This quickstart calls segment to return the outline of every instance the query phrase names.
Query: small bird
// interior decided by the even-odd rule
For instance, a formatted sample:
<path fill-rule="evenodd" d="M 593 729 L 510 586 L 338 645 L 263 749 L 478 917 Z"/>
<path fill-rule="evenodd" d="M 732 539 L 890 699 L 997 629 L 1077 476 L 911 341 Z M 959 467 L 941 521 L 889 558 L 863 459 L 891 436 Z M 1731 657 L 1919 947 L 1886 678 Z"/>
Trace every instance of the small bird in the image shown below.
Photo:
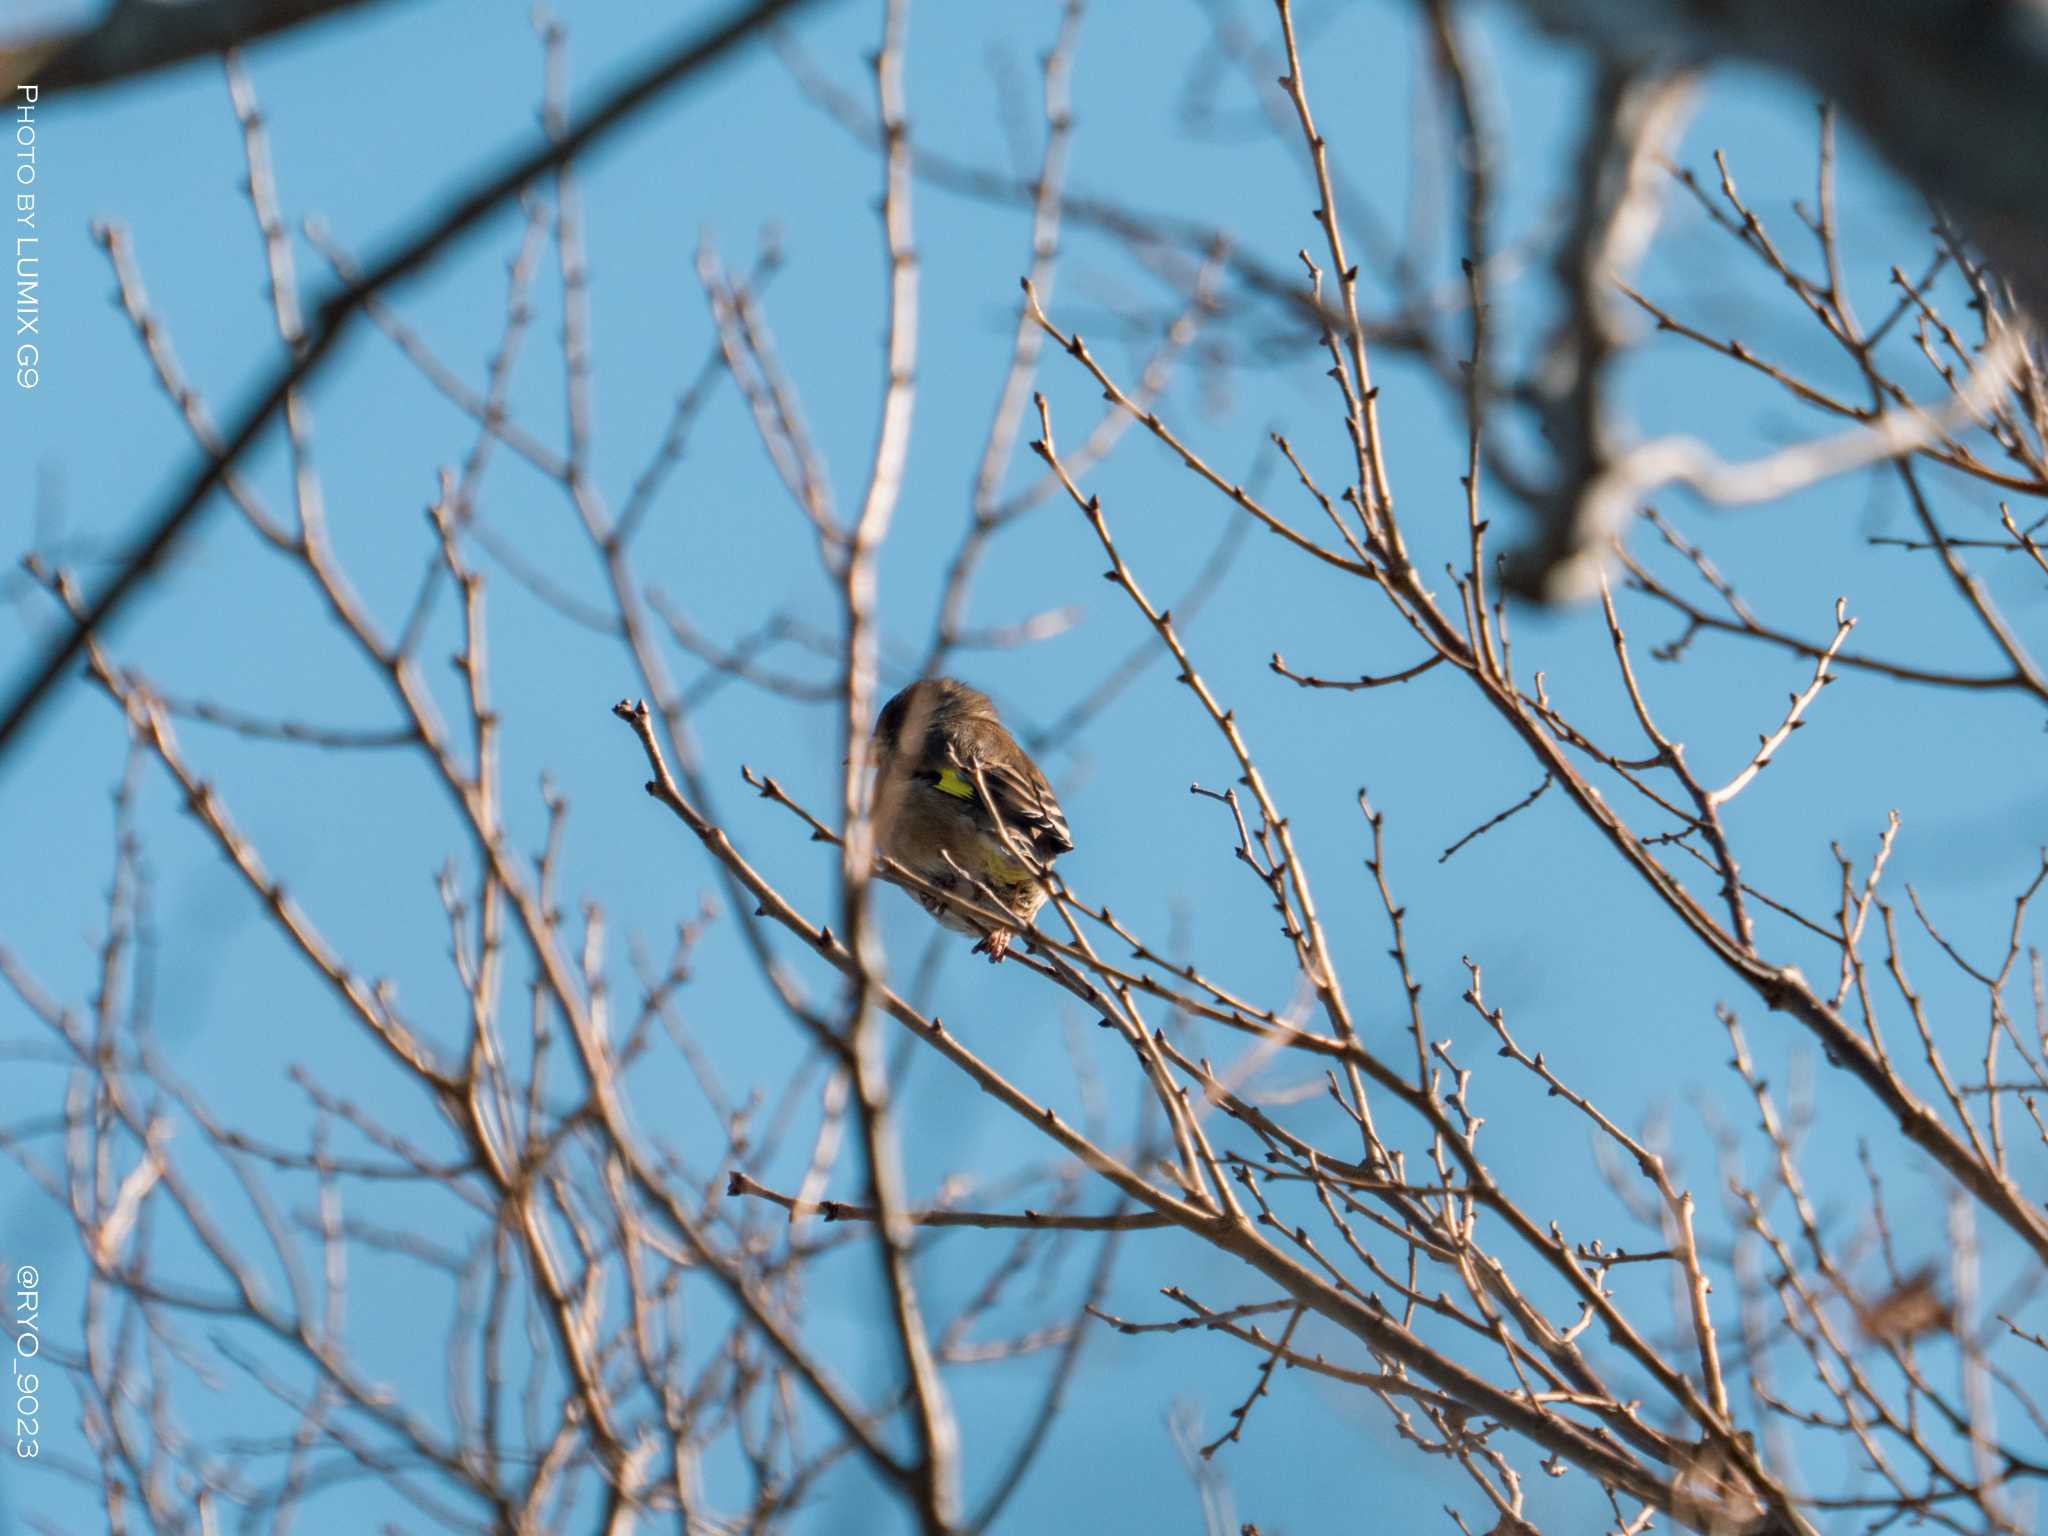
<path fill-rule="evenodd" d="M 1041 871 L 1074 846 L 1067 822 L 1043 773 L 1004 727 L 986 695 L 952 678 L 932 678 L 913 683 L 890 700 L 879 713 L 871 747 L 875 769 L 874 818 L 878 850 L 932 884 L 984 907 L 995 904 L 1015 918 L 1015 927 L 988 928 L 924 892 L 912 893 L 945 928 L 982 936 L 975 950 L 1000 963 L 1018 929 L 1027 926 L 1047 898 Z"/>

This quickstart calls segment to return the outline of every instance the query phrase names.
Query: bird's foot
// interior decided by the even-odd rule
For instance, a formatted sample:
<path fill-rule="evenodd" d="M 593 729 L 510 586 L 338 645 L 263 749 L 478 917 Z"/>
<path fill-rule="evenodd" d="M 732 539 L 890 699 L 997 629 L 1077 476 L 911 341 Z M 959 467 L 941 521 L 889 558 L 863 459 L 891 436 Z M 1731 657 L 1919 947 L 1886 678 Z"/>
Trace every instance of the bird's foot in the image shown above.
<path fill-rule="evenodd" d="M 1011 930 L 1001 929 L 985 935 L 974 948 L 973 953 L 986 953 L 991 964 L 999 964 L 1005 956 L 1014 936 Z"/>

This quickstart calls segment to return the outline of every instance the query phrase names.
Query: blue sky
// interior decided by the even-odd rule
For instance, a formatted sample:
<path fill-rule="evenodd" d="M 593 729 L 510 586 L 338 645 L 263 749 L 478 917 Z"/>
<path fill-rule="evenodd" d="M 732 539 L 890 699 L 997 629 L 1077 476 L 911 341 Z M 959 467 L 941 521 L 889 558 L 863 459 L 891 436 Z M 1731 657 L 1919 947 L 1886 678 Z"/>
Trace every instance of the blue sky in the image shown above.
<path fill-rule="evenodd" d="M 1806 1171 L 1829 1208 L 1854 1219 L 1858 1136 L 1883 1137 L 1868 1103 L 1815 1066 L 1789 1028 L 1734 993 L 1557 795 L 1440 866 L 1437 855 L 1535 785 L 1538 772 L 1491 717 L 1444 675 L 1357 697 L 1303 693 L 1269 673 L 1277 649 L 1298 669 L 1335 676 L 1415 661 L 1397 625 L 1354 587 L 1305 574 L 1266 537 L 1247 543 L 1188 640 L 1207 679 L 1240 715 L 1313 874 L 1355 1003 L 1379 1030 L 1400 1029 L 1382 914 L 1362 864 L 1361 785 L 1387 814 L 1390 873 L 1436 1036 L 1478 1067 L 1491 1160 L 1535 1210 L 1577 1211 L 1604 1199 L 1581 1124 L 1496 1064 L 1463 986 L 1472 955 L 1513 1028 L 1580 1087 L 1632 1119 L 1657 1112 L 1705 1191 L 1715 1186 L 1696 1103 L 1746 1127 L 1712 1005 L 1743 1009 L 1753 1046 L 1773 1077 L 1818 1071 L 1819 1124 Z M 155 386 L 90 232 L 93 220 L 128 230 L 153 309 L 215 420 L 227 420 L 278 363 L 237 135 L 217 65 L 200 64 L 44 110 L 44 384 L 0 401 L 9 556 L 59 518 L 62 546 L 94 565 L 195 461 L 183 425 Z M 882 378 L 878 170 L 870 153 L 805 103 L 766 48 L 641 118 L 581 167 L 594 304 L 597 481 L 615 509 L 714 337 L 694 268 L 700 238 L 742 268 L 771 225 L 786 256 L 764 304 L 842 508 L 867 464 Z M 1833 840 L 1867 861 L 1890 808 L 1906 818 L 1892 873 L 1980 957 L 2035 866 L 2044 810 L 2037 707 L 1850 678 L 1732 814 L 1746 875 L 1815 909 L 1830 908 Z M 374 6 L 250 53 L 288 223 L 315 216 L 359 258 L 534 135 L 539 53 L 523 7 L 442 0 Z M 153 1019 L 171 1067 L 245 1129 L 303 1140 L 307 1103 L 284 1072 L 300 1063 L 333 1094 L 379 1110 L 424 1139 L 447 1133 L 394 1081 L 151 771 L 140 793 L 157 947 Z M 309 752 L 182 724 L 180 737 L 254 842 L 340 951 L 391 978 L 437 1040 L 459 1037 L 434 871 L 470 855 L 420 764 L 403 754 Z M 641 796 L 639 751 L 608 705 L 639 688 L 612 641 L 578 631 L 486 561 L 514 844 L 538 847 L 544 772 L 570 801 L 563 905 L 603 903 L 620 988 L 632 934 L 656 948 L 715 882 L 702 852 Z M 1288 963 L 1219 809 L 1185 790 L 1232 773 L 1222 742 L 1156 664 L 1107 716 L 1048 759 L 1079 848 L 1062 869 L 1144 932 L 1185 941 L 1255 996 L 1289 996 Z M 1298 142 L 1275 143 L 1240 89 L 1218 134 L 1191 138 L 1176 112 L 1207 35 L 1202 6 L 1098 4 L 1084 20 L 1075 74 L 1074 189 L 1236 230 L 1272 266 L 1315 236 Z M 882 573 L 891 654 L 915 656 L 930 633 L 1029 258 L 1024 211 L 927 187 L 915 194 L 922 260 L 920 391 L 909 474 Z M 168 691 L 314 721 L 390 723 L 378 685 L 341 646 L 303 583 L 220 504 L 109 638 Z M 1901 510 L 1881 479 L 1826 485 L 1781 505 L 1716 512 L 1666 505 L 1758 607 L 1786 628 L 1824 634 L 1838 594 L 1870 651 L 1986 668 L 1994 658 L 1925 568 L 1863 536 L 1900 529 Z M 1003 1529 L 1042 1530 L 1085 1509 L 1104 1529 L 1200 1529 L 1194 1489 L 1167 1429 L 1176 1405 L 1216 1434 L 1257 1360 L 1222 1340 L 1091 1337 L 1071 1407 Z M 61 999 L 89 996 L 111 863 L 109 790 L 121 768 L 119 717 L 101 695 L 70 684 L 0 771 L 0 940 Z M 463 419 L 380 335 L 360 326 L 310 392 L 317 458 L 336 541 L 366 601 L 394 628 L 430 549 L 424 509 L 473 438 Z M 730 642 L 773 611 L 828 625 L 835 610 L 739 400 L 716 391 L 639 547 L 640 570 L 705 632 Z M 1399 1447 L 1382 1411 L 1283 1372 L 1243 1441 L 1217 1458 L 1240 1515 L 1268 1533 L 1328 1530 L 1369 1492 L 1388 1529 L 1417 1529 L 1479 1499 L 1452 1471 Z M 1100 575 L 1086 523 L 1054 499 L 1004 535 L 976 590 L 974 622 L 994 625 L 1079 603 L 1083 620 L 1041 645 L 962 658 L 959 668 L 1022 726 L 1055 720 L 1147 631 Z M 1309 84 L 1339 167 L 1397 238 L 1416 192 L 1411 154 L 1421 50 L 1411 8 L 1377 1 L 1304 6 Z M 773 774 L 821 813 L 831 802 L 839 749 L 830 712 L 720 692 L 693 722 L 703 763 L 734 839 L 784 888 L 817 911 L 835 867 L 775 808 L 749 796 L 741 764 Z M 1031 8 L 917 7 L 910 27 L 910 120 L 919 143 L 1008 169 L 1008 93 L 1033 89 L 1056 16 Z M 1475 12 L 1481 73 L 1501 94 L 1500 228 L 1509 240 L 1552 221 L 1576 124 L 1584 64 L 1507 12 Z M 1261 446 L 1276 425 L 1340 479 L 1341 427 L 1312 360 L 1181 370 L 1166 408 L 1212 462 L 1301 514 Z M 1679 205 L 1643 283 L 1678 312 L 1824 378 L 1844 377 L 1815 329 L 1702 220 Z M 1753 206 L 1799 235 L 1789 203 L 1811 194 L 1814 108 L 1796 86 L 1740 70 L 1711 75 L 1678 158 L 1725 150 Z M 1162 603 L 1181 590 L 1236 514 L 1136 433 L 1092 479 L 1127 557 Z M 1647 667 L 1670 731 L 1709 775 L 1738 767 L 1809 667 L 1710 636 L 1682 668 Z M 1627 404 L 1645 433 L 1686 430 L 1729 459 L 1826 427 L 1676 343 L 1647 348 L 1628 370 Z M 1089 1023 L 1016 970 L 952 958 L 935 1005 L 1033 1091 L 1075 1098 L 1066 1038 Z M 1384 432 L 1411 538 L 1440 564 L 1464 535 L 1455 403 L 1412 366 L 1381 361 Z M 909 1182 L 923 1196 L 966 1171 L 988 1183 L 1047 1151 L 935 1060 L 906 1084 Z M 682 1012 L 729 1085 L 787 1080 L 800 1054 L 729 930 L 714 924 Z M 518 242 L 518 210 L 503 211 L 394 301 L 466 378 L 479 380 L 504 308 L 504 262 Z M 1109 241 L 1071 226 L 1052 304 L 1128 380 L 1152 343 L 1113 322 L 1138 313 L 1156 330 L 1174 297 Z M 353 1290 L 352 1342 L 396 1388 L 438 1402 L 440 1368 L 418 1339 L 447 1299 L 402 1265 L 364 1265 Z M 572 592 L 601 597 L 599 572 L 558 488 L 499 450 L 481 512 Z M 1885 270 L 1923 261 L 1925 212 L 1846 136 L 1842 204 L 1859 295 L 1883 304 Z M 1547 669 L 1554 697 L 1603 726 L 1626 719 L 1597 607 L 1516 614 L 1517 656 Z M 78 1307 L 85 1280 L 68 1224 L 13 1163 L 0 1163 L 0 1230 L 8 1263 L 37 1262 L 52 1328 Z M 1223 1304 L 1248 1283 L 1191 1243 L 1149 1233 L 1126 1243 L 1109 1305 L 1127 1316 L 1165 1316 L 1166 1283 Z M 842 1264 L 813 1298 L 810 1336 L 871 1388 L 889 1367 L 867 1270 Z M 961 1371 L 970 1493 L 987 1486 L 1045 1362 Z M 566 6 L 574 89 L 583 102 L 670 34 L 632 6 Z M 557 445 L 561 314 L 551 272 L 511 396 L 513 415 Z M 818 65 L 866 99 L 860 61 L 877 31 L 875 6 L 816 9 L 797 35 Z M 6 1527 L 90 1528 L 82 1491 L 11 1466 L 0 1486 Z M 674 1062 L 657 1064 L 635 1113 L 705 1159 L 712 1132 Z M 879 1494 L 856 1471 L 824 1485 L 800 1526 L 875 1530 Z M 1089 379 L 1057 356 L 1040 366 L 1056 432 L 1076 442 L 1100 408 Z M 1938 1230 L 1942 1187 L 1907 1163 L 1887 1187 L 1902 1230 Z M 975 1288 L 986 1264 L 939 1244 L 922 1269 L 944 1316 Z M 1502 294 L 1501 330 L 1524 348 L 1547 321 L 1540 266 Z M 11 676 L 49 632 L 33 595 L 0 612 L 0 662 Z M 2039 634 L 2040 584 L 2016 560 L 1984 571 L 2023 632 Z M 929 926 L 907 899 L 881 896 L 893 970 L 908 975 Z M 49 1112 L 62 1075 L 11 1071 L 9 1122 Z M 1605 1507 L 1573 1476 L 1531 1496 L 1561 1527 Z M 50 1394 L 50 1448 L 84 1457 L 68 1386 Z M 1915 979 L 1938 1005 L 1982 1007 L 1920 955 Z M 278 505 L 289 482 L 274 433 L 249 472 Z M 183 1405 L 193 1414 L 256 1415 L 246 1383 Z M 1957 526 L 1981 533 L 1996 517 L 1987 497 L 1949 491 Z M 1127 1126 L 1124 1064 L 1084 1039 Z M 1623 605 L 1643 642 L 1670 638 L 1672 621 Z M 0 997 L 0 1040 L 33 1036 L 24 1011 Z M 1825 973 L 1811 946 L 1779 930 L 1779 953 Z M 299 240 L 303 291 L 323 291 L 319 256 Z M 794 647 L 773 658 L 809 678 L 828 664 Z M 1069 1253 L 1054 1274 L 1069 1291 L 1085 1261 Z M 429 656 L 455 643 L 444 604 Z"/>

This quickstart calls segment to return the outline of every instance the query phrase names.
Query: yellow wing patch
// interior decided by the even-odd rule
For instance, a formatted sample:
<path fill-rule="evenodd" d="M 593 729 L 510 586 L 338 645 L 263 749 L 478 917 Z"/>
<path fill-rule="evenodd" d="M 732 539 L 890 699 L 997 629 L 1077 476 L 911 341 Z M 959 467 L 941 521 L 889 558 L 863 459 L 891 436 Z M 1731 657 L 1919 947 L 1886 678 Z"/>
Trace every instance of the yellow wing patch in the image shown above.
<path fill-rule="evenodd" d="M 1031 878 L 1031 871 L 1008 856 L 996 845 L 990 844 L 982 849 L 983 874 L 996 886 L 1005 887 L 1028 883 Z"/>
<path fill-rule="evenodd" d="M 973 799 L 976 795 L 975 787 L 958 772 L 951 767 L 941 770 L 935 787 L 941 792 L 963 799 Z"/>

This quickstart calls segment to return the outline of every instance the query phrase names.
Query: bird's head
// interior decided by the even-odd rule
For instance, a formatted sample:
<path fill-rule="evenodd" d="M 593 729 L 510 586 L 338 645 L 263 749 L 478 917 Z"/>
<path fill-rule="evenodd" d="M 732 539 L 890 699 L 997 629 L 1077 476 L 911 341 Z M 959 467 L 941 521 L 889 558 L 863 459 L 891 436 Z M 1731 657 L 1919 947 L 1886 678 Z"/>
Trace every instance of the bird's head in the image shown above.
<path fill-rule="evenodd" d="M 881 709 L 870 744 L 876 767 L 884 767 L 901 753 L 913 759 L 925 753 L 934 728 L 953 720 L 971 717 L 995 718 L 986 696 L 953 678 L 924 678 L 900 690 Z"/>

